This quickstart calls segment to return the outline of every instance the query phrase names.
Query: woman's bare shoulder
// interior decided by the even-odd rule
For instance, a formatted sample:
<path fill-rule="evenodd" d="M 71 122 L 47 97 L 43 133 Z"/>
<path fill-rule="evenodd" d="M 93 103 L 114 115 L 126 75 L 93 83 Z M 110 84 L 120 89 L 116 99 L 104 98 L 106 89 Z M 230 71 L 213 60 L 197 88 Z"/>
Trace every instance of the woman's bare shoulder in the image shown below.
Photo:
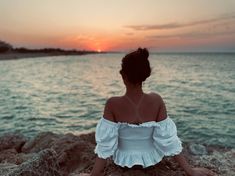
<path fill-rule="evenodd" d="M 150 97 L 157 101 L 162 101 L 162 98 L 160 94 L 153 92 L 152 92 L 148 94 Z"/>
<path fill-rule="evenodd" d="M 116 106 L 121 103 L 123 103 L 124 99 L 124 96 L 114 96 L 109 98 L 108 97 L 106 104 L 107 105 L 110 107 L 112 107 Z M 161 96 L 160 95 L 160 94 L 153 92 L 149 92 L 151 93 L 145 93 L 149 99 L 150 100 L 156 102 L 162 103 L 163 101 Z"/>
<path fill-rule="evenodd" d="M 123 100 L 123 96 L 115 96 L 108 98 L 106 102 L 106 106 L 107 106 L 111 109 L 112 109 L 122 102 Z"/>
<path fill-rule="evenodd" d="M 116 119 L 114 114 L 115 108 L 116 107 L 120 104 L 120 99 L 123 97 L 114 96 L 109 98 L 108 98 L 106 102 L 104 110 L 104 115 L 103 113 L 104 118 L 111 121 L 115 121 Z"/>

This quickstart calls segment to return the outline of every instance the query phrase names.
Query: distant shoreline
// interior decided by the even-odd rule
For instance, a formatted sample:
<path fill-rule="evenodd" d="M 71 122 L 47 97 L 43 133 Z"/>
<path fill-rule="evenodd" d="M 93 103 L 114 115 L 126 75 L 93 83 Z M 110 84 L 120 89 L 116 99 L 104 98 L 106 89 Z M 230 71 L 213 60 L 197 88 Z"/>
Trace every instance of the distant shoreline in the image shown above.
<path fill-rule="evenodd" d="M 101 54 L 98 52 L 90 52 L 74 53 L 58 52 L 53 52 L 49 53 L 41 52 L 33 53 L 35 52 L 27 53 L 11 52 L 7 52 L 5 53 L 0 53 L 0 61 L 5 60 L 14 60 L 28 58 L 44 57 L 51 56 L 66 56 L 77 55 L 94 54 Z"/>
<path fill-rule="evenodd" d="M 42 52 L 26 52 L 28 53 L 12 52 L 0 53 L 0 61 L 7 60 L 14 60 L 30 58 L 44 57 L 53 56 L 77 56 L 89 54 L 106 54 L 108 53 L 119 54 L 123 52 L 101 52 L 89 51 L 70 53 L 72 52 L 68 52 L 64 51 L 66 52 L 48 52 L 50 53 Z M 151 54 L 157 54 L 162 55 L 168 54 L 166 55 L 181 54 L 233 54 L 231 55 L 235 54 L 235 53 L 231 52 L 226 52 L 222 53 L 218 52 L 204 52 L 200 53 L 194 52 L 196 53 L 184 52 L 180 53 L 174 52 L 154 52 Z"/>

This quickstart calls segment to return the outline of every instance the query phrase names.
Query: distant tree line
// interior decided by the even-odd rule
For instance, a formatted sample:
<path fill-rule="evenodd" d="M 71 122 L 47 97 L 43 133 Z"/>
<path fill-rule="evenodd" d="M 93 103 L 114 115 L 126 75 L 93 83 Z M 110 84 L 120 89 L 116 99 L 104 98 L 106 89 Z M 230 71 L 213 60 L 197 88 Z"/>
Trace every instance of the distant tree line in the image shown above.
<path fill-rule="evenodd" d="M 22 47 L 20 48 L 13 48 L 13 46 L 6 42 L 0 40 L 0 53 L 12 52 L 23 53 L 41 53 L 56 54 L 73 55 L 81 54 L 98 53 L 95 51 L 89 51 L 83 50 L 79 51 L 74 49 L 75 50 L 66 50 L 59 48 L 51 48 L 35 49 L 30 49 Z"/>
<path fill-rule="evenodd" d="M 95 53 L 97 52 L 95 51 L 88 51 L 84 50 L 80 51 L 76 50 L 66 50 L 59 48 L 51 48 L 35 49 L 19 48 L 15 48 L 14 51 L 20 53 L 46 53 L 51 54 L 49 53 L 58 54 L 63 54 L 67 55 L 66 54 L 70 55 L 75 54 L 73 55 L 80 54 Z"/>
<path fill-rule="evenodd" d="M 0 41 L 0 53 L 4 53 L 12 50 L 13 48 L 11 44 L 10 46 L 10 44 L 3 41 Z"/>

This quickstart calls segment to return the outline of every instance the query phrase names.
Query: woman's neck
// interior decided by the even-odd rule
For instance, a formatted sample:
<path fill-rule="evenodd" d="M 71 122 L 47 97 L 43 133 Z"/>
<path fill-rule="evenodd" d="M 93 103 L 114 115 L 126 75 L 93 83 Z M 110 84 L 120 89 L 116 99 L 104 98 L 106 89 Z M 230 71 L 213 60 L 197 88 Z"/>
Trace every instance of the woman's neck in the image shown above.
<path fill-rule="evenodd" d="M 144 93 L 142 89 L 142 85 L 129 85 L 131 86 L 126 86 L 126 91 L 125 95 L 127 95 L 132 97 L 135 96 L 133 97 L 143 95 L 143 93 Z"/>

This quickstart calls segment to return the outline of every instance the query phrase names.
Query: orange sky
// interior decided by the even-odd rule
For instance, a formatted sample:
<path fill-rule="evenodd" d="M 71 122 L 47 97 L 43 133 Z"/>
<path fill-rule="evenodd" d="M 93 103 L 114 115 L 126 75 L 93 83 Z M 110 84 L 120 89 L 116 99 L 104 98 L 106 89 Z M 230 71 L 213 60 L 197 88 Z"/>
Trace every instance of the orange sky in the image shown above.
<path fill-rule="evenodd" d="M 190 0 L 147 0 L 143 1 L 139 0 L 71 0 L 67 1 L 63 0 L 0 0 L 0 39 L 8 42 L 17 47 L 23 46 L 32 48 L 57 47 L 72 49 L 98 50 L 107 51 L 111 50 L 116 51 L 127 51 L 139 47 L 146 47 L 153 51 L 235 51 L 235 0 Z"/>

